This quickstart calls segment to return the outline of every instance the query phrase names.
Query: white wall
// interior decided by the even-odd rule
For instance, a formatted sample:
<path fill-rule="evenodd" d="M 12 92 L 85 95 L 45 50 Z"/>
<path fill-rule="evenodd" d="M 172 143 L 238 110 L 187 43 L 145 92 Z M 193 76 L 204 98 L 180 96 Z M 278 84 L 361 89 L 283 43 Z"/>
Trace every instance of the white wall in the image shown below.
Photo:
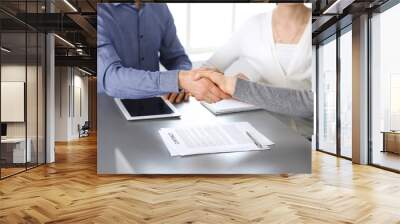
<path fill-rule="evenodd" d="M 55 87 L 56 85 L 55 96 L 55 130 L 55 141 L 67 141 L 79 138 L 78 125 L 83 125 L 88 119 L 88 77 L 82 75 L 85 75 L 75 68 L 67 67 L 56 67 L 56 80 Z M 79 105 L 81 105 L 81 114 Z"/>
<path fill-rule="evenodd" d="M 69 69 L 66 67 L 56 67 L 55 70 L 55 141 L 68 141 L 68 118 L 69 114 L 68 110 L 69 106 L 68 99 L 69 101 L 68 90 L 70 81 L 68 73 Z"/>
<path fill-rule="evenodd" d="M 1 65 L 1 81 L 8 82 L 6 81 L 15 82 L 13 81 L 22 82 L 26 82 L 25 77 L 26 79 L 26 70 L 28 77 L 30 85 L 36 85 L 36 81 L 33 82 L 30 75 L 36 75 L 36 67 L 30 66 L 25 67 L 25 65 L 11 64 Z M 26 122 L 7 122 L 8 126 L 7 129 L 7 133 L 8 137 L 25 137 L 25 130 Z M 31 108 L 28 112 L 27 116 L 29 124 L 28 125 L 28 138 L 31 128 L 36 129 L 36 114 L 30 112 L 33 110 Z M 36 99 L 36 89 L 28 88 L 28 92 L 27 94 L 28 98 L 27 101 L 28 105 Z M 30 105 L 36 108 L 36 104 Z M 7 110 L 7 108 L 1 108 L 1 110 Z M 30 93 L 30 90 L 35 91 Z M 32 124 L 33 120 L 35 124 Z"/>
<path fill-rule="evenodd" d="M 81 73 L 76 73 L 77 70 L 75 70 L 74 79 L 74 84 L 73 82 L 74 88 L 74 96 L 71 96 L 74 101 L 71 105 L 74 104 L 74 107 L 72 108 L 71 131 L 72 138 L 78 138 L 79 136 L 78 129 L 78 125 L 83 125 L 85 121 L 88 121 L 88 77 L 86 76 L 81 76 Z"/>

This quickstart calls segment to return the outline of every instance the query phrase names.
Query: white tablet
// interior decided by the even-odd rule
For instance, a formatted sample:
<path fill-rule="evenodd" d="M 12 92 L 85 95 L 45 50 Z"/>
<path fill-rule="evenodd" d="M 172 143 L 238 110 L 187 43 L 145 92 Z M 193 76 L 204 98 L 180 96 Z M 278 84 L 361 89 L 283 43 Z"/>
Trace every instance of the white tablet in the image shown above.
<path fill-rule="evenodd" d="M 179 117 L 180 115 L 174 106 L 168 101 L 161 97 L 150 97 L 152 98 L 138 99 L 122 99 L 114 98 L 117 105 L 124 116 L 128 120 L 136 120 L 153 119 L 173 117 Z"/>
<path fill-rule="evenodd" d="M 240 112 L 250 111 L 262 109 L 253 105 L 242 102 L 237 100 L 231 99 L 226 99 L 218 102 L 217 103 L 209 104 L 205 102 L 201 102 L 201 104 L 205 107 L 211 112 L 216 115 Z"/>

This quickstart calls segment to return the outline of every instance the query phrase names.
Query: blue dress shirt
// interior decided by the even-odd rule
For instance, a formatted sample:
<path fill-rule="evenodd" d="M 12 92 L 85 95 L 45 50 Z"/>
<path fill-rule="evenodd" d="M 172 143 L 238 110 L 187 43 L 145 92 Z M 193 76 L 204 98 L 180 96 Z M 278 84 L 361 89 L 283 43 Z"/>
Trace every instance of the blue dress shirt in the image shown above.
<path fill-rule="evenodd" d="M 119 3 L 105 3 L 103 4 L 98 4 L 97 29 L 98 46 L 97 50 L 98 92 L 105 92 L 112 97 L 137 99 L 138 98 L 145 98 L 165 94 L 171 92 L 178 92 L 178 76 L 179 70 L 190 70 L 192 65 L 181 44 L 176 34 L 176 30 L 172 16 L 166 4 L 158 4 L 144 3 L 139 11 L 134 4 L 127 3 L 123 4 Z M 160 72 L 160 62 L 168 71 Z"/>

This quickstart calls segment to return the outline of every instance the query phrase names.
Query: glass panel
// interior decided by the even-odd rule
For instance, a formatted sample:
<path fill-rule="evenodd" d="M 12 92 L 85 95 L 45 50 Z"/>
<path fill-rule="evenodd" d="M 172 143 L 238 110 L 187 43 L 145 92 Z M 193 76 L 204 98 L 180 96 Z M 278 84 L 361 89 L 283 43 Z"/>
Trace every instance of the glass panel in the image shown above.
<path fill-rule="evenodd" d="M 398 74 L 391 74 L 390 79 L 390 129 L 393 130 L 400 130 L 400 102 L 399 98 L 400 94 L 400 73 Z"/>
<path fill-rule="evenodd" d="M 341 131 L 341 155 L 351 158 L 352 156 L 352 32 L 350 31 L 340 37 L 340 61 L 341 65 L 340 92 L 340 109 Z"/>
<path fill-rule="evenodd" d="M 38 56 L 39 60 L 38 67 L 38 144 L 37 142 L 38 148 L 38 163 L 41 164 L 45 163 L 45 61 L 46 57 L 45 48 L 45 34 L 39 34 Z"/>
<path fill-rule="evenodd" d="M 400 65 L 399 60 L 400 44 L 398 40 L 400 39 L 400 33 L 392 27 L 398 27 L 398 21 L 400 21 L 400 5 L 397 5 L 392 8 L 380 14 L 375 15 L 372 19 L 372 52 L 372 78 L 371 82 L 372 88 L 371 116 L 372 124 L 372 163 L 393 169 L 400 170 L 400 102 Z"/>
<path fill-rule="evenodd" d="M 27 32 L 27 80 L 26 84 L 27 88 L 26 100 L 27 108 L 26 106 L 27 114 L 27 150 L 31 152 L 28 156 L 29 156 L 27 166 L 29 168 L 37 166 L 38 154 L 37 131 L 38 133 L 38 98 L 38 76 L 38 66 L 37 68 L 38 60 L 38 35 L 36 31 L 28 29 Z M 27 2 L 27 13 L 36 13 L 39 11 L 37 2 L 35 1 L 33 2 Z"/>
<path fill-rule="evenodd" d="M 27 108 L 26 106 L 27 114 L 27 141 L 28 145 L 27 149 L 32 152 L 27 155 L 31 157 L 28 159 L 28 168 L 32 167 L 37 165 L 37 134 L 38 130 L 37 121 L 37 102 L 37 75 L 38 71 L 37 64 L 38 60 L 37 53 L 37 42 L 38 40 L 37 33 L 33 32 L 31 33 L 27 33 L 28 42 L 28 46 L 27 78 L 27 93 L 26 98 Z"/>
<path fill-rule="evenodd" d="M 31 30 L 23 23 L 10 18 L 6 23 L 1 23 L 1 58 L 0 62 L 1 68 L 1 101 L 2 141 L 0 145 L 0 157 L 1 177 L 3 178 L 34 166 L 45 161 L 45 146 L 44 142 L 45 130 L 45 77 L 44 73 L 45 55 L 45 34 L 37 34 L 36 30 Z M 41 13 L 45 12 L 45 0 L 39 1 L 0 1 L 0 7 L 18 16 L 22 16 L 24 12 L 33 13 Z M 0 18 L 4 19 L 8 17 L 7 15 L 0 13 Z"/>
<path fill-rule="evenodd" d="M 319 46 L 319 93 L 318 91 L 319 99 L 319 106 L 318 110 L 319 116 L 319 130 L 318 149 L 332 153 L 336 153 L 336 40 L 333 40 L 324 45 Z"/>
<path fill-rule="evenodd" d="M 5 130 L 1 142 L 1 155 L 2 177 L 8 176 L 25 170 L 26 160 L 29 156 L 30 151 L 26 152 L 26 133 L 25 110 L 26 73 L 26 34 L 21 32 L 22 33 L 1 33 L 1 46 L 7 50 L 1 50 L 1 121 Z"/>

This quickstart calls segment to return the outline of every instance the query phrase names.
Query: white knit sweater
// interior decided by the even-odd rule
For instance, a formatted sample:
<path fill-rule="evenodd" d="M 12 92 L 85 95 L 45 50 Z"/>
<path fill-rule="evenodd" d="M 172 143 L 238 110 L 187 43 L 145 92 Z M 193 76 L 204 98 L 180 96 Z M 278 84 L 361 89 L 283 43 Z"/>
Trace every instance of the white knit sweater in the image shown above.
<path fill-rule="evenodd" d="M 295 89 L 302 89 L 311 90 L 312 61 L 311 19 L 300 39 L 294 52 L 290 62 L 285 72 L 281 65 L 277 56 L 276 45 L 273 37 L 272 26 L 272 12 L 256 15 L 251 18 L 237 31 L 233 35 L 227 43 L 216 51 L 212 57 L 205 63 L 205 66 L 215 68 L 223 72 L 227 75 L 242 73 L 246 75 L 252 81 L 268 84 L 272 86 Z"/>

